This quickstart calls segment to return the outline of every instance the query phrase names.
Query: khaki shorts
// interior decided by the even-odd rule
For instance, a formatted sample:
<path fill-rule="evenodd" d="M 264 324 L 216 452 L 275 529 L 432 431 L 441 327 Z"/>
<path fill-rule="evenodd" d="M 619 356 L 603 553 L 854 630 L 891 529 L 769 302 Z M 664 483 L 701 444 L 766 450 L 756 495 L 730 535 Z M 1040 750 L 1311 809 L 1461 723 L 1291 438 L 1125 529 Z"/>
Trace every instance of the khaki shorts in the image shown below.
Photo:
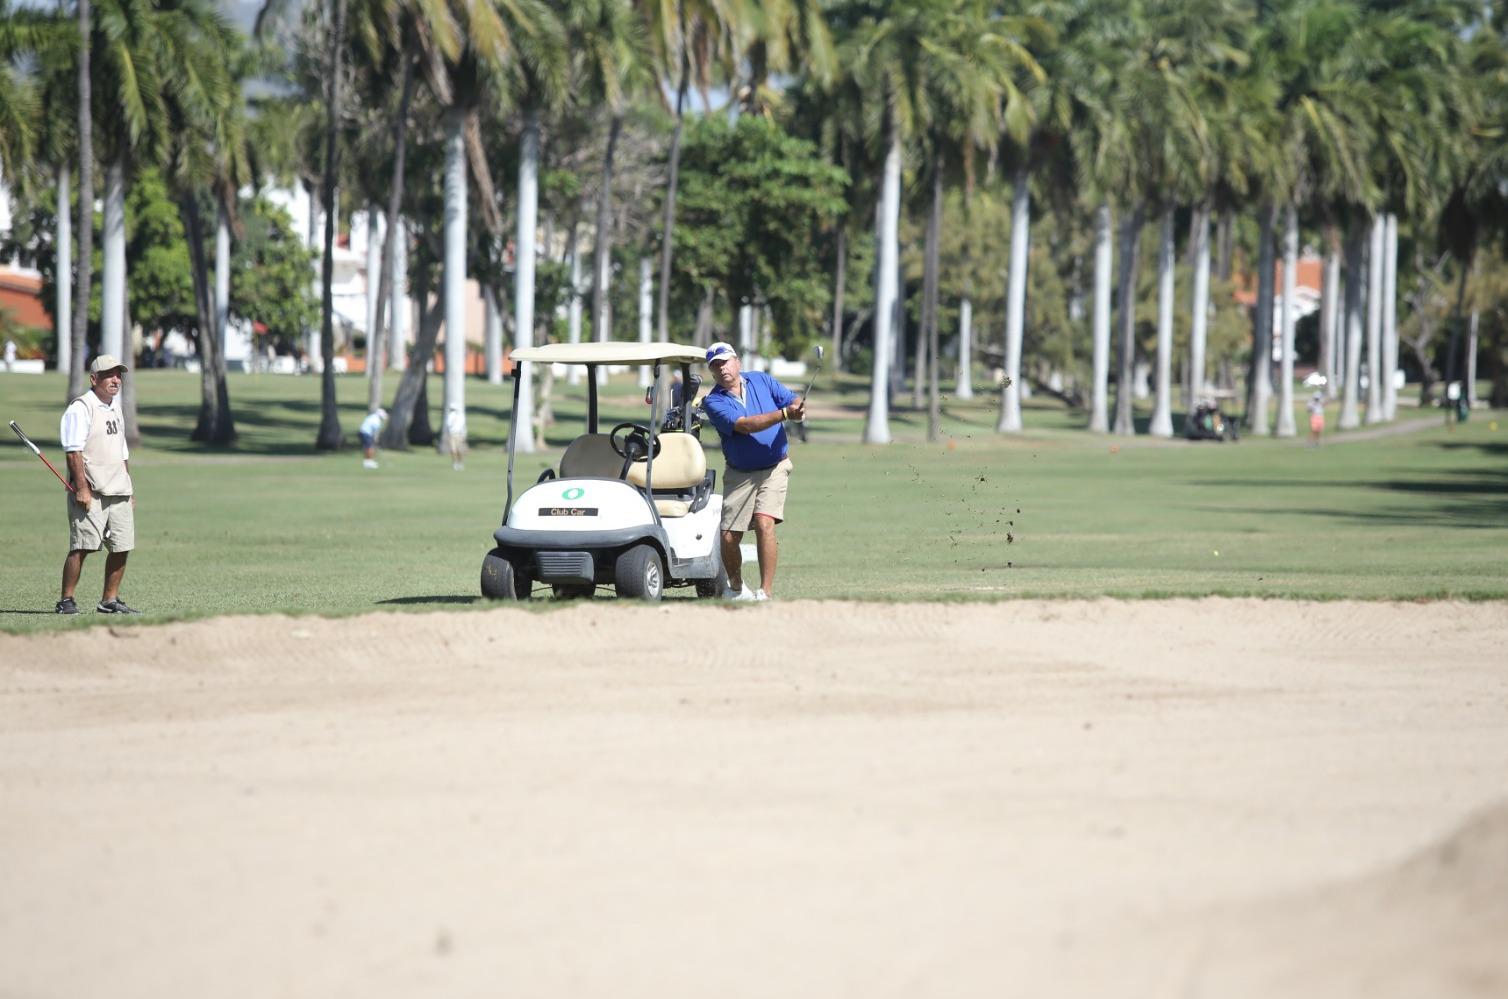
<path fill-rule="evenodd" d="M 750 472 L 727 467 L 724 476 L 723 504 L 720 530 L 742 532 L 747 530 L 755 514 L 769 515 L 778 523 L 783 521 L 783 510 L 793 465 L 787 457 L 771 468 Z"/>
<path fill-rule="evenodd" d="M 70 550 L 96 551 L 103 547 L 112 552 L 126 552 L 134 549 L 134 510 L 131 496 L 102 496 L 95 494 L 89 508 L 82 507 L 71 495 L 68 500 L 68 512 L 70 524 Z"/>

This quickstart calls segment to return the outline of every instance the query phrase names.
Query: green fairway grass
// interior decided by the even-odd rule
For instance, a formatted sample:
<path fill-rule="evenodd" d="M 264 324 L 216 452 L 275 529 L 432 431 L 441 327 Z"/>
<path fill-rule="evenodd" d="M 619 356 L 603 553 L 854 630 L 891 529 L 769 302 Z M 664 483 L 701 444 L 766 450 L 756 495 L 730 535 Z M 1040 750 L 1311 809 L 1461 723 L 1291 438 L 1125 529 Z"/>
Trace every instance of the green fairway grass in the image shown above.
<path fill-rule="evenodd" d="M 794 473 L 782 541 L 777 597 L 911 601 L 1036 597 L 1245 595 L 1267 597 L 1404 599 L 1508 597 L 1508 421 L 1482 412 L 1452 431 L 1435 412 L 1401 411 L 1402 433 L 1333 435 L 1317 450 L 1297 440 L 1248 440 L 1226 444 L 1105 437 L 1081 431 L 1082 417 L 1040 398 L 1029 403 L 1024 436 L 994 434 L 996 398 L 947 403 L 943 443 L 925 443 L 926 414 L 903 407 L 893 414 L 896 443 L 877 448 L 857 444 L 866 387 L 856 379 L 814 391 L 811 444 L 793 444 Z M 472 452 L 461 474 L 430 448 L 384 453 L 377 471 L 363 470 L 354 439 L 367 388 L 359 376 L 338 379 L 342 423 L 353 447 L 319 455 L 311 447 L 320 413 L 317 378 L 232 374 L 229 385 L 242 438 L 234 450 L 209 452 L 186 440 L 199 404 L 197 375 L 149 370 L 136 375 L 144 442 L 133 454 L 138 540 L 122 593 L 150 622 L 236 613 L 348 614 L 379 609 L 414 610 L 487 606 L 478 595 L 479 566 L 503 513 L 509 388 L 474 380 L 467 387 Z M 87 612 L 69 620 L 52 614 L 66 541 L 65 497 L 57 481 L 7 431 L 0 447 L 0 631 L 75 628 L 113 619 Z M 61 376 L 0 375 L 0 420 L 17 420 L 61 468 L 57 432 L 65 388 Z M 559 381 L 551 450 L 519 458 L 519 484 L 532 482 L 579 428 L 585 393 Z M 646 414 L 640 391 L 625 377 L 605 395 L 603 425 Z M 98 597 L 103 555 L 87 560 L 79 603 L 90 608 Z M 436 420 L 441 388 L 436 378 L 429 388 Z"/>

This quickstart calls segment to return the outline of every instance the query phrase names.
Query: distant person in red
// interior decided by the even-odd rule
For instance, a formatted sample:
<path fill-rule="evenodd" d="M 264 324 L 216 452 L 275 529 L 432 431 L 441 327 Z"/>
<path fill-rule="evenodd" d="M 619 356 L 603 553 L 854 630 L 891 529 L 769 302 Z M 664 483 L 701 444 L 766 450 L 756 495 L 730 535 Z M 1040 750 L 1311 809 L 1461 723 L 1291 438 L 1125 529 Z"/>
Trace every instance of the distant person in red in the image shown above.
<path fill-rule="evenodd" d="M 1317 391 L 1312 394 L 1307 406 L 1310 433 L 1309 446 L 1318 448 L 1325 426 L 1325 413 L 1323 392 Z"/>

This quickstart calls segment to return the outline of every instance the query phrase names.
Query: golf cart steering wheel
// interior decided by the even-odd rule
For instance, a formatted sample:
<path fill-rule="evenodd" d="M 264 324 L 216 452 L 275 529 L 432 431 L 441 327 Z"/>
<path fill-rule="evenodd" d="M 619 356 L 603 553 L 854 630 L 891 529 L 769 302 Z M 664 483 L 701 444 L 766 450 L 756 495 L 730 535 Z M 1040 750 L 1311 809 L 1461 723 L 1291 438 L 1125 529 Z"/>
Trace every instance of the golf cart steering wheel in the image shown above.
<path fill-rule="evenodd" d="M 643 461 L 650 456 L 650 432 L 647 427 L 630 422 L 624 422 L 615 426 L 610 433 L 609 443 L 615 453 L 627 462 Z M 656 438 L 653 449 L 653 456 L 657 458 L 661 450 L 661 442 Z"/>

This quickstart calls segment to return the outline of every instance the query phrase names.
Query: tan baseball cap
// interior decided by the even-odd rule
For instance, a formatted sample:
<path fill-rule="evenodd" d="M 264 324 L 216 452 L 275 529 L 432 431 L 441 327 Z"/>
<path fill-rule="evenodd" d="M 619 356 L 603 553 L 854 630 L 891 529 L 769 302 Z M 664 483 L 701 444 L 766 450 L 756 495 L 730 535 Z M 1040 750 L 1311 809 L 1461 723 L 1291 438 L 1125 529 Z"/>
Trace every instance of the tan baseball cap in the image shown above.
<path fill-rule="evenodd" d="M 125 371 L 129 370 L 128 366 L 112 355 L 102 354 L 95 357 L 89 368 L 89 374 L 101 374 L 116 370 Z"/>

